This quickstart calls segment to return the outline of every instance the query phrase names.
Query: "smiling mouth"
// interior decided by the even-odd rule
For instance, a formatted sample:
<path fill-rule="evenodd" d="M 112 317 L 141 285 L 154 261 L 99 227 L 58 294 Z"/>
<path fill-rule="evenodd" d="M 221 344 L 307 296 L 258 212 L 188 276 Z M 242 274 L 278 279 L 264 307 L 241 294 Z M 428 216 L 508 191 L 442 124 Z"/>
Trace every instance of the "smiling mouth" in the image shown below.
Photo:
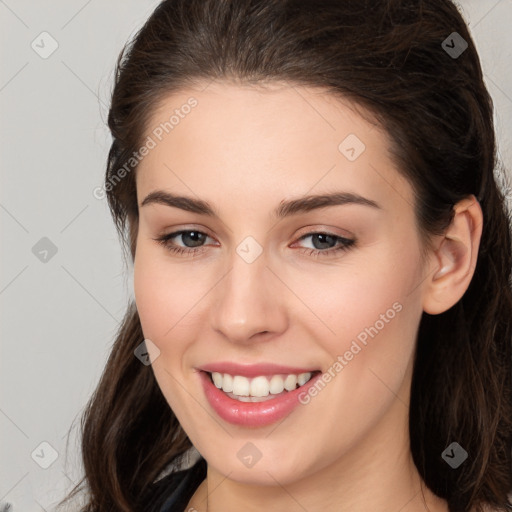
<path fill-rule="evenodd" d="M 212 383 L 229 397 L 242 402 L 260 402 L 274 399 L 280 396 L 296 389 L 304 385 L 308 382 L 316 375 L 321 373 L 319 369 L 315 371 L 296 374 L 277 374 L 269 376 L 264 375 L 251 378 L 239 375 L 232 375 L 227 373 L 211 372 L 206 372 L 209 376 Z"/>

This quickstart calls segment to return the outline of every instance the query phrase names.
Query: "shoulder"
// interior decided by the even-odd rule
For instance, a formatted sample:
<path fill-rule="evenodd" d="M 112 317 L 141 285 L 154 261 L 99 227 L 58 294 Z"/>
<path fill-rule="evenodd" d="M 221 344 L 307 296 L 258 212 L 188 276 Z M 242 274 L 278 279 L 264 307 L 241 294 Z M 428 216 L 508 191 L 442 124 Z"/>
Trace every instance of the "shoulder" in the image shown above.
<path fill-rule="evenodd" d="M 145 505 L 145 510 L 149 512 L 175 512 L 184 510 L 192 496 L 202 481 L 206 478 L 207 468 L 206 461 L 200 456 L 197 461 L 190 467 L 171 471 L 165 476 L 154 482 L 149 494 L 150 496 L 148 501 Z"/>

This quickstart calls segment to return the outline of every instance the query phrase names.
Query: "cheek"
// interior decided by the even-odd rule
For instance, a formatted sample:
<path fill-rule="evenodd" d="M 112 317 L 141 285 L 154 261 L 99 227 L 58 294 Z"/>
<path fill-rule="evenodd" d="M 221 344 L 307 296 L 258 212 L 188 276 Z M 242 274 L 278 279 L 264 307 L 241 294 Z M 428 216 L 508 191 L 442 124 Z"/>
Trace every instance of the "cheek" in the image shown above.
<path fill-rule="evenodd" d="M 194 320 L 198 310 L 197 305 L 204 293 L 204 285 L 199 275 L 190 278 L 190 269 L 180 265 L 170 264 L 160 250 L 148 247 L 141 244 L 137 249 L 134 265 L 134 289 L 135 299 L 144 335 L 155 343 L 162 350 L 171 346 L 166 340 L 179 339 L 180 332 L 194 325 Z"/>
<path fill-rule="evenodd" d="M 160 354 L 151 366 L 158 384 L 167 402 L 180 419 L 187 418 L 187 411 L 190 406 L 190 396 L 182 393 L 183 371 L 183 361 L 190 344 L 187 340 L 195 338 L 191 331 L 198 328 L 197 314 L 195 306 L 204 293 L 199 285 L 200 281 L 191 278 L 181 265 L 171 265 L 158 249 L 139 243 L 134 264 L 134 287 L 135 299 L 144 337 L 152 341 L 160 350 Z M 194 427 L 186 423 L 189 429 Z"/>
<path fill-rule="evenodd" d="M 335 267 L 329 267 L 310 272 L 306 271 L 290 275 L 288 281 L 296 294 L 310 310 L 312 320 L 315 315 L 322 325 L 322 331 L 324 339 L 341 340 L 353 339 L 361 334 L 360 338 L 364 343 L 366 329 L 375 326 L 379 332 L 384 332 L 393 324 L 400 323 L 402 315 L 400 311 L 408 304 L 419 301 L 413 292 L 414 284 L 420 282 L 421 271 L 416 253 L 412 247 L 409 255 L 401 254 L 401 262 L 397 265 L 397 255 L 391 250 L 386 251 L 378 250 L 374 256 L 368 254 L 360 258 L 356 255 L 345 263 Z"/>
<path fill-rule="evenodd" d="M 308 336 L 326 355 L 324 372 L 325 386 L 318 385 L 318 392 L 302 398 L 313 408 L 312 419 L 322 415 L 327 424 L 342 424 L 345 438 L 339 440 L 339 449 L 347 439 L 358 439 L 382 417 L 398 395 L 402 402 L 407 403 L 408 375 L 415 345 L 416 332 L 422 313 L 420 292 L 411 293 L 420 273 L 419 260 L 415 255 L 415 247 L 410 247 L 408 253 L 401 252 L 403 258 L 410 262 L 398 266 L 393 263 L 398 255 L 391 250 L 387 251 L 380 249 L 377 257 L 353 260 L 342 267 L 310 275 L 305 272 L 294 283 L 297 293 L 322 322 L 308 312 L 302 316 L 301 326 L 308 330 Z M 332 435 L 329 428 L 325 426 L 324 436 Z"/>
<path fill-rule="evenodd" d="M 345 263 L 336 267 L 325 267 L 322 271 L 301 273 L 290 277 L 291 286 L 309 309 L 299 322 L 309 330 L 310 339 L 315 339 L 331 360 L 332 374 L 349 373 L 354 380 L 364 377 L 367 381 L 368 369 L 373 369 L 389 379 L 392 387 L 399 386 L 414 349 L 417 328 L 422 314 L 421 296 L 417 287 L 422 275 L 418 247 L 410 243 L 390 243 L 385 246 L 381 245 L 347 258 Z M 350 372 L 344 371 L 350 365 Z"/>

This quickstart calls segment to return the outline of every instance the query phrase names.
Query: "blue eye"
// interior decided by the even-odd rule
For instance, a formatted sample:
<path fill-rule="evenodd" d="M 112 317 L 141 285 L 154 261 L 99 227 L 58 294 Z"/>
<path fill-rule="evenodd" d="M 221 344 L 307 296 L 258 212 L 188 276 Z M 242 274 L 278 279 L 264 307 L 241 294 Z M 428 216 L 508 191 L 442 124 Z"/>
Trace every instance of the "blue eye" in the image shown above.
<path fill-rule="evenodd" d="M 329 255 L 335 252 L 347 250 L 355 243 L 355 240 L 342 237 L 333 234 L 322 232 L 318 232 L 314 233 L 309 233 L 303 236 L 298 240 L 303 240 L 307 238 L 311 238 L 313 248 L 306 248 L 307 254 L 316 256 L 325 255 Z"/>
<path fill-rule="evenodd" d="M 174 254 L 185 254 L 196 255 L 204 251 L 206 247 L 203 243 L 209 236 L 202 232 L 195 230 L 182 230 L 163 235 L 155 239 L 159 243 Z M 355 244 L 355 240 L 324 232 L 317 232 L 313 233 L 309 233 L 300 237 L 298 242 L 311 237 L 313 248 L 302 248 L 307 254 L 313 256 L 328 255 L 340 251 L 347 250 Z M 180 237 L 184 246 L 176 245 L 173 239 Z"/>
<path fill-rule="evenodd" d="M 202 251 L 203 247 L 202 243 L 209 236 L 202 232 L 194 230 L 183 230 L 161 236 L 155 239 L 157 241 L 169 250 L 170 252 L 179 254 L 186 253 L 191 253 L 195 254 Z M 172 239 L 176 238 L 180 236 L 182 241 L 186 247 L 176 246 Z M 187 246 L 187 242 L 192 245 Z"/>

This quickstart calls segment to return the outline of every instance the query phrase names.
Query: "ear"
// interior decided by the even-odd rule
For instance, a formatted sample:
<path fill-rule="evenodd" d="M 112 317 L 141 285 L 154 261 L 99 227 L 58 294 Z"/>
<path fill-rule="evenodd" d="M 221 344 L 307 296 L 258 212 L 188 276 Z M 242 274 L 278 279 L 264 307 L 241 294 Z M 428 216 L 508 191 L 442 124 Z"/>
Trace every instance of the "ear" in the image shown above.
<path fill-rule="evenodd" d="M 440 237 L 440 242 L 436 243 L 437 247 L 433 252 L 430 259 L 433 263 L 434 267 L 425 283 L 423 302 L 423 310 L 431 315 L 443 313 L 459 301 L 466 291 L 472 279 L 476 265 L 483 224 L 483 215 L 480 205 L 474 195 L 467 198 L 454 205 L 454 217 L 444 235 Z"/>

